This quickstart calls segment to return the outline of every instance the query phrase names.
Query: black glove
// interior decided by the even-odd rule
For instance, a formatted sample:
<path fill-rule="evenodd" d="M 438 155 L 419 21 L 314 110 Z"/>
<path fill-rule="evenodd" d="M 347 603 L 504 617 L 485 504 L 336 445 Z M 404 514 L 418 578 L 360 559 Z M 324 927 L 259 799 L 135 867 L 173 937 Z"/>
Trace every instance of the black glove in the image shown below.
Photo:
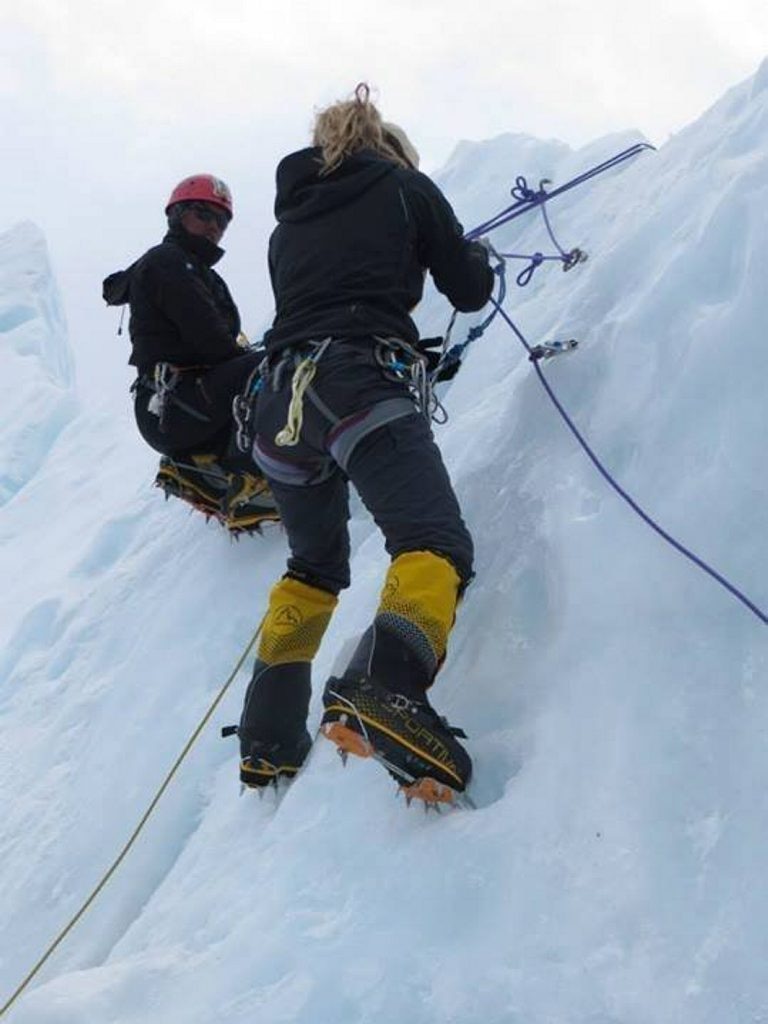
<path fill-rule="evenodd" d="M 444 341 L 442 337 L 420 338 L 415 347 L 421 354 L 425 356 L 427 369 L 430 375 L 435 371 L 443 355 L 442 351 L 433 351 L 442 348 Z M 434 380 L 439 381 L 445 381 L 453 379 L 461 366 L 460 358 L 449 356 L 447 360 Z"/>

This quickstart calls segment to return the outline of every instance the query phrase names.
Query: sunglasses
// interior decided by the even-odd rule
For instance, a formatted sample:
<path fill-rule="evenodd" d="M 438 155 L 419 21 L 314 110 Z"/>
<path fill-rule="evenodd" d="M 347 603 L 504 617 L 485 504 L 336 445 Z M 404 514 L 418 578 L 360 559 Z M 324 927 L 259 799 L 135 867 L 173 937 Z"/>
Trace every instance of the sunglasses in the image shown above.
<path fill-rule="evenodd" d="M 214 209 L 209 206 L 194 203 L 189 205 L 188 209 L 192 211 L 198 219 L 205 223 L 215 222 L 222 231 L 227 228 L 230 218 L 228 213 L 223 210 Z"/>

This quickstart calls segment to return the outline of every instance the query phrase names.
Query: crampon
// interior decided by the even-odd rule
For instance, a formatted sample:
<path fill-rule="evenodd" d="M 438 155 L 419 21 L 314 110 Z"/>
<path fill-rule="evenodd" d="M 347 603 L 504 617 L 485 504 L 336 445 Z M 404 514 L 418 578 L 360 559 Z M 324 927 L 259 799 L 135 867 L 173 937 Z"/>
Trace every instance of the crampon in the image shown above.
<path fill-rule="evenodd" d="M 279 522 L 280 516 L 266 480 L 259 475 L 246 473 L 235 474 L 226 472 L 217 462 L 214 456 L 200 455 L 183 462 L 162 456 L 154 483 L 167 495 L 179 498 L 209 519 L 213 518 L 232 535 L 261 533 L 262 525 L 267 522 Z"/>
<path fill-rule="evenodd" d="M 345 765 L 349 755 L 374 759 L 384 767 L 398 784 L 398 790 L 409 805 L 414 799 L 422 802 L 425 808 L 439 810 L 444 807 L 474 806 L 464 790 L 472 772 L 469 756 L 455 738 L 463 732 L 449 726 L 426 704 L 409 701 L 367 680 L 357 681 L 330 679 L 323 698 L 325 709 L 320 729 L 324 737 L 334 743 Z"/>

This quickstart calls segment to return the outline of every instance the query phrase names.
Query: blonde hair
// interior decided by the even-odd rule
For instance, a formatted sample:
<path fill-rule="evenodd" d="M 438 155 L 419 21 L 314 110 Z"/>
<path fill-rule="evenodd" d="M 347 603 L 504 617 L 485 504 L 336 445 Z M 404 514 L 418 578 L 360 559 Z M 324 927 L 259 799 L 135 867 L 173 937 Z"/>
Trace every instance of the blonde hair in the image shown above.
<path fill-rule="evenodd" d="M 371 149 L 399 166 L 406 168 L 412 167 L 397 140 L 392 140 L 377 108 L 370 99 L 370 88 L 367 83 L 361 83 L 355 88 L 353 100 L 338 102 L 318 112 L 315 118 L 313 133 L 313 144 L 322 150 L 322 162 L 321 175 L 330 174 L 349 156 L 363 149 Z"/>

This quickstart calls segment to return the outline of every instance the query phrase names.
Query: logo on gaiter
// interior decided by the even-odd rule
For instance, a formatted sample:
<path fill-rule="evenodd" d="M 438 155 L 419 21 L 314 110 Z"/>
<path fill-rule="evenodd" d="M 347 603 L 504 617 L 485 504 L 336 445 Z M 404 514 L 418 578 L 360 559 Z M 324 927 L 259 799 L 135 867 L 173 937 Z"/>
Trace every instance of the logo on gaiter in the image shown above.
<path fill-rule="evenodd" d="M 281 635 L 286 635 L 303 625 L 304 618 L 300 609 L 294 605 L 282 605 L 276 609 L 274 616 L 272 625 L 274 630 Z"/>

